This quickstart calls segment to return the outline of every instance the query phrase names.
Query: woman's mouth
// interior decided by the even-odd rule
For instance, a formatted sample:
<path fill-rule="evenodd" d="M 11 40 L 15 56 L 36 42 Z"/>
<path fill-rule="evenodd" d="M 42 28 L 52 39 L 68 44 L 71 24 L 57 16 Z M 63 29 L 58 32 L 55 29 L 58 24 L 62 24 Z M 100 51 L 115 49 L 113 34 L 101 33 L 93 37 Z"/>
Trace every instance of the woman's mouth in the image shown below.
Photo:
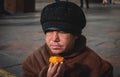
<path fill-rule="evenodd" d="M 59 45 L 51 45 L 51 48 L 54 49 L 60 49 L 62 47 Z"/>

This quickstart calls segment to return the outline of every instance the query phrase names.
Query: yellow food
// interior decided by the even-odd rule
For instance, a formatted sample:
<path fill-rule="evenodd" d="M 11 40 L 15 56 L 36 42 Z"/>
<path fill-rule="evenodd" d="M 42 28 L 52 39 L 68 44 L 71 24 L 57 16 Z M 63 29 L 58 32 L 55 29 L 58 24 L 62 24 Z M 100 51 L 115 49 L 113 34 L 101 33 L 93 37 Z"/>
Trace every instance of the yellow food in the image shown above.
<path fill-rule="evenodd" d="M 55 64 L 58 62 L 63 62 L 64 58 L 60 56 L 52 56 L 49 58 L 49 62 Z"/>

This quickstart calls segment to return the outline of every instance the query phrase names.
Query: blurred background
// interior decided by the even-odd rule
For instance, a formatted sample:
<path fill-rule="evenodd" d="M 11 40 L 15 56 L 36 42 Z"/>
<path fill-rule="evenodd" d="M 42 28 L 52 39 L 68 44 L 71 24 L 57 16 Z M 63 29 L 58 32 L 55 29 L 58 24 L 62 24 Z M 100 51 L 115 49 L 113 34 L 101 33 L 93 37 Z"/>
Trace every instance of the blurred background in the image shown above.
<path fill-rule="evenodd" d="M 44 34 L 41 27 L 40 20 L 40 15 L 43 8 L 45 6 L 50 3 L 55 2 L 54 0 L 0 0 L 0 77 L 21 77 L 22 75 L 22 63 L 26 57 L 45 42 L 44 38 Z M 94 50 L 99 55 L 104 59 L 108 61 L 113 65 L 114 69 L 114 77 L 120 77 L 120 29 L 120 0 L 108 0 L 108 4 L 104 5 L 102 0 L 88 0 L 90 1 L 89 6 L 89 8 L 84 7 L 82 8 L 86 16 L 87 21 L 87 25 L 83 31 L 83 36 L 84 34 L 87 38 L 87 46 L 88 46 Z M 80 6 L 80 0 L 67 0 L 73 2 Z"/>

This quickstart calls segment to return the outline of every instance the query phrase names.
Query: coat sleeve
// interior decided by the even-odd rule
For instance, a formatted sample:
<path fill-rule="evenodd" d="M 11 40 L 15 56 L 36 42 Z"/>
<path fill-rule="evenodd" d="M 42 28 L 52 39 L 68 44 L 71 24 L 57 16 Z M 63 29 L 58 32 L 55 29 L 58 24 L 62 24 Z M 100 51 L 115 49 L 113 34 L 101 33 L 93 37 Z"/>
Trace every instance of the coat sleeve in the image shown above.
<path fill-rule="evenodd" d="M 110 63 L 106 63 L 108 64 L 108 66 L 105 70 L 102 76 L 100 77 L 113 77 L 113 67 Z"/>
<path fill-rule="evenodd" d="M 39 77 L 40 72 L 41 73 L 46 73 L 42 71 L 44 70 L 43 69 L 49 65 L 49 64 L 48 60 L 49 56 L 48 57 L 46 53 L 48 52 L 44 53 L 46 52 L 42 51 L 42 49 L 40 50 L 38 49 L 35 51 L 30 55 L 29 55 L 23 63 L 22 66 L 23 72 L 23 76 L 21 77 Z M 40 76 L 43 77 L 45 76 Z"/>
<path fill-rule="evenodd" d="M 107 72 L 105 77 L 113 77 L 113 70 L 111 69 L 110 68 Z"/>
<path fill-rule="evenodd" d="M 36 70 L 34 70 L 33 62 L 32 61 L 30 57 L 30 55 L 23 63 L 22 65 L 23 73 L 22 77 L 37 77 Z"/>
<path fill-rule="evenodd" d="M 38 77 L 47 77 L 47 73 L 48 67 L 44 67 L 40 72 Z"/>

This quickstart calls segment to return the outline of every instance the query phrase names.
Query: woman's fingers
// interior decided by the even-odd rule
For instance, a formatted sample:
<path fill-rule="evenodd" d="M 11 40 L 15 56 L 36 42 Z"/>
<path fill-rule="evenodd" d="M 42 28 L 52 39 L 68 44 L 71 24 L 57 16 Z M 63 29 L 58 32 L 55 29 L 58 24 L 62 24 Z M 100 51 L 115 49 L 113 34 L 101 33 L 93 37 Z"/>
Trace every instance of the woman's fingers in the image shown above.
<path fill-rule="evenodd" d="M 58 77 L 59 73 L 60 74 L 62 66 L 63 66 L 63 62 L 62 61 L 59 65 L 55 74 L 54 77 Z"/>
<path fill-rule="evenodd" d="M 48 72 L 51 71 L 51 70 L 53 66 L 53 64 L 51 62 L 49 65 Z"/>
<path fill-rule="evenodd" d="M 53 64 L 54 63 L 50 63 L 47 74 L 47 77 L 54 77 L 54 76 L 56 73 L 59 63 Z"/>
<path fill-rule="evenodd" d="M 63 62 L 59 63 L 55 63 L 57 64 L 50 63 L 47 74 L 47 77 L 58 77 L 59 73 L 60 74 L 62 66 L 63 66 Z"/>
<path fill-rule="evenodd" d="M 61 68 L 63 64 L 63 62 L 61 62 L 58 67 L 57 72 L 60 72 Z"/>

